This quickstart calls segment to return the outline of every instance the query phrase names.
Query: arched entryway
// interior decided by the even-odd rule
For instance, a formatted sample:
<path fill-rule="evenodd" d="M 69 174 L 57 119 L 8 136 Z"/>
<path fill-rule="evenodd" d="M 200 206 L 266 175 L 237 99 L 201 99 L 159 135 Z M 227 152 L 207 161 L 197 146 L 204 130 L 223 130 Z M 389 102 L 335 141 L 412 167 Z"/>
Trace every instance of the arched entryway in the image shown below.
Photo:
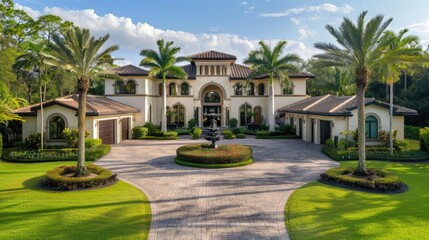
<path fill-rule="evenodd" d="M 210 84 L 204 87 L 203 87 L 200 93 L 202 109 L 202 125 L 205 127 L 209 126 L 210 123 L 208 117 L 204 115 L 209 113 L 219 114 L 223 114 L 224 89 L 216 84 Z M 224 118 L 226 117 L 222 115 L 216 118 L 218 126 L 224 125 Z"/>

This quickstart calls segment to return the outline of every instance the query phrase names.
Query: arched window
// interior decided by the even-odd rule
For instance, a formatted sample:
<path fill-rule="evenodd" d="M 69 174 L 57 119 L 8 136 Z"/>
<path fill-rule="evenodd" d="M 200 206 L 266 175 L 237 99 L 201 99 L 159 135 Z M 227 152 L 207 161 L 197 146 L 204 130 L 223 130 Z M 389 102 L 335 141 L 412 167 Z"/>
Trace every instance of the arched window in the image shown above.
<path fill-rule="evenodd" d="M 220 103 L 220 96 L 217 92 L 213 91 L 212 91 L 208 93 L 207 93 L 204 99 L 204 102 L 207 103 Z"/>
<path fill-rule="evenodd" d="M 209 66 L 206 65 L 205 68 L 205 75 L 208 75 L 209 73 Z"/>
<path fill-rule="evenodd" d="M 216 66 L 216 74 L 219 75 L 220 75 L 221 71 L 220 73 L 220 66 L 218 66 L 220 65 Z"/>
<path fill-rule="evenodd" d="M 170 83 L 169 88 L 169 94 L 170 96 L 174 96 L 177 95 L 176 84 L 174 83 Z"/>
<path fill-rule="evenodd" d="M 210 68 L 210 75 L 214 75 L 215 73 L 215 67 L 212 65 Z"/>
<path fill-rule="evenodd" d="M 181 95 L 189 95 L 189 84 L 187 83 L 182 83 L 181 86 Z"/>
<path fill-rule="evenodd" d="M 174 112 L 171 111 L 169 106 L 167 106 L 166 109 L 167 120 L 167 124 L 168 124 L 172 123 L 172 119 L 174 118 L 173 114 L 174 116 Z"/>
<path fill-rule="evenodd" d="M 225 75 L 227 74 L 227 70 L 226 66 L 222 66 L 222 74 Z"/>
<path fill-rule="evenodd" d="M 260 125 L 262 121 L 262 110 L 260 106 L 256 106 L 254 109 L 254 123 L 258 125 Z"/>
<path fill-rule="evenodd" d="M 253 83 L 249 83 L 247 87 L 247 95 L 255 95 L 254 85 Z"/>
<path fill-rule="evenodd" d="M 125 93 L 128 94 L 136 94 L 136 82 L 133 80 L 128 80 L 125 86 Z"/>
<path fill-rule="evenodd" d="M 163 94 L 163 84 L 161 84 L 163 83 L 159 84 L 158 88 L 158 92 L 159 96 L 162 96 Z"/>
<path fill-rule="evenodd" d="M 65 125 L 65 121 L 63 117 L 57 115 L 50 118 L 49 123 L 49 138 L 58 140 L 59 139 L 64 139 L 63 132 L 66 126 Z"/>
<path fill-rule="evenodd" d="M 235 95 L 243 95 L 243 88 L 241 83 L 237 83 L 234 85 L 234 89 Z"/>
<path fill-rule="evenodd" d="M 378 120 L 375 116 L 371 115 L 370 115 L 366 117 L 365 122 L 365 127 L 367 135 L 367 138 L 374 139 L 378 139 Z"/>
<path fill-rule="evenodd" d="M 203 75 L 203 66 L 199 66 L 201 67 L 198 69 L 200 69 L 199 74 L 202 75 Z"/>
<path fill-rule="evenodd" d="M 258 95 L 262 96 L 265 95 L 265 85 L 262 83 L 261 82 L 258 86 Z"/>
<path fill-rule="evenodd" d="M 115 94 L 124 94 L 125 92 L 125 86 L 123 81 L 121 80 L 119 80 L 115 82 Z"/>
<path fill-rule="evenodd" d="M 178 124 L 178 127 L 184 127 L 185 119 L 185 107 L 181 104 L 177 104 L 173 106 L 174 116 L 174 122 Z"/>
<path fill-rule="evenodd" d="M 245 104 L 242 105 L 239 110 L 240 120 L 240 125 L 243 126 L 247 126 L 247 124 L 251 122 L 252 109 L 251 105 L 245 103 Z"/>

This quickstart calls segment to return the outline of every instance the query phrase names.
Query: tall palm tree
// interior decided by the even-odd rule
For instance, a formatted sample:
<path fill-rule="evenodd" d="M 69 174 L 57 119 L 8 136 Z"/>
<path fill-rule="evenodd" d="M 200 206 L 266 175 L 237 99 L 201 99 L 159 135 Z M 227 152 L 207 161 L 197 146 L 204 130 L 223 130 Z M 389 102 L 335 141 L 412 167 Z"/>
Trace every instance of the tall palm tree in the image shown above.
<path fill-rule="evenodd" d="M 81 29 L 75 26 L 62 30 L 61 34 L 55 34 L 51 37 L 53 42 L 49 45 L 51 51 L 45 54 L 48 64 L 59 66 L 72 74 L 77 78 L 78 102 L 78 158 L 75 176 L 84 176 L 89 174 L 85 164 L 85 125 L 86 103 L 86 99 L 91 79 L 103 73 L 112 63 L 106 59 L 111 59 L 110 54 L 120 48 L 115 45 L 104 48 L 104 45 L 109 38 L 109 34 L 96 39 L 91 35 L 89 29 Z"/>
<path fill-rule="evenodd" d="M 390 106 L 389 117 L 389 142 L 390 154 L 393 155 L 393 131 L 392 127 L 393 115 L 393 87 L 395 82 L 399 81 L 403 70 L 406 70 L 410 63 L 420 61 L 422 53 L 422 49 L 419 45 L 419 38 L 413 35 L 405 36 L 409 29 L 403 29 L 397 34 L 391 31 L 387 31 L 383 34 L 388 38 L 391 39 L 389 55 L 391 55 L 389 62 L 382 66 L 379 70 L 380 75 L 380 79 L 384 81 L 389 87 L 390 92 L 389 95 L 389 102 Z"/>
<path fill-rule="evenodd" d="M 285 48 L 288 42 L 284 41 L 279 41 L 273 49 L 263 41 L 259 41 L 259 49 L 250 52 L 247 59 L 244 60 L 244 63 L 250 65 L 252 69 L 252 71 L 247 80 L 251 80 L 255 78 L 264 76 L 268 77 L 269 85 L 269 102 L 268 106 L 269 114 L 268 113 L 269 131 L 275 131 L 275 114 L 274 87 L 273 83 L 274 79 L 278 80 L 284 83 L 284 85 L 290 85 L 289 76 L 288 78 L 290 72 L 294 72 L 298 70 L 297 63 L 301 61 L 300 57 L 295 54 L 283 54 Z"/>
<path fill-rule="evenodd" d="M 356 173 L 361 174 L 367 174 L 367 170 L 365 158 L 365 91 L 368 84 L 368 80 L 375 69 L 388 63 L 392 58 L 389 52 L 392 40 L 383 35 L 386 29 L 393 19 L 391 17 L 384 22 L 384 16 L 378 15 L 366 22 L 365 17 L 368 11 L 364 11 L 359 15 L 356 25 L 349 18 L 344 18 L 338 29 L 328 24 L 326 28 L 332 36 L 334 36 L 339 46 L 329 43 L 317 43 L 313 46 L 325 52 L 314 56 L 320 60 L 318 65 L 329 67 L 333 66 L 346 67 L 350 69 L 355 75 L 355 79 L 357 88 L 358 117 L 358 147 L 359 161 Z"/>
<path fill-rule="evenodd" d="M 33 41 L 25 43 L 24 53 L 16 58 L 13 68 L 19 70 L 27 71 L 37 79 L 39 87 L 39 94 L 41 111 L 41 132 L 40 130 L 41 138 L 41 150 L 44 146 L 44 116 L 43 101 L 45 100 L 46 90 L 46 86 L 49 80 L 48 70 L 49 66 L 45 64 L 44 59 L 43 52 L 47 51 L 45 42 L 40 41 Z"/>
<path fill-rule="evenodd" d="M 183 68 L 176 66 L 177 63 L 190 61 L 190 57 L 179 57 L 175 55 L 180 52 L 181 48 L 179 47 L 175 47 L 173 41 L 166 42 L 162 39 L 156 42 L 158 47 L 158 52 L 154 50 L 150 49 L 145 49 L 141 50 L 140 54 L 143 58 L 140 63 L 140 66 L 150 69 L 149 72 L 149 76 L 162 80 L 163 92 L 161 131 L 163 132 L 167 132 L 167 123 L 166 100 L 166 80 L 167 76 L 171 77 L 175 77 L 183 79 L 186 79 L 187 75 Z"/>
<path fill-rule="evenodd" d="M 316 79 L 313 79 L 313 84 L 312 88 L 317 89 L 327 95 L 327 93 L 339 96 L 344 96 L 353 95 L 356 93 L 356 89 L 353 77 L 349 70 L 344 68 L 336 67 L 331 67 L 329 68 L 324 68 L 319 71 L 315 70 L 317 71 L 313 74 L 316 76 Z"/>

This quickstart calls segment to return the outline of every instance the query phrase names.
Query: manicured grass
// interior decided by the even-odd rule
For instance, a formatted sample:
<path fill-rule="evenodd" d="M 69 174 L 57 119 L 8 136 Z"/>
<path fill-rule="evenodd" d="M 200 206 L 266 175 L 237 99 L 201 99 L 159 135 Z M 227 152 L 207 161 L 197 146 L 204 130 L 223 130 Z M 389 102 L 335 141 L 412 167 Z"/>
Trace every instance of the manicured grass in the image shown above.
<path fill-rule="evenodd" d="M 399 194 L 389 194 L 369 193 L 361 191 L 349 190 L 316 182 L 309 183 L 294 192 L 287 202 L 285 212 L 288 232 L 292 240 L 305 239 L 410 239 L 427 239 L 429 235 L 429 195 L 427 184 L 429 180 L 429 164 L 394 163 L 375 161 L 369 161 L 367 166 L 385 168 L 399 176 L 401 180 L 407 184 L 409 188 L 407 192 Z M 357 166 L 357 161 L 343 161 L 340 166 Z"/>
<path fill-rule="evenodd" d="M 420 142 L 419 140 L 411 139 L 403 139 L 408 142 L 408 149 L 411 150 L 420 150 Z"/>
<path fill-rule="evenodd" d="M 8 163 L 0 161 L 0 174 L 1 178 L 0 189 L 0 239 L 77 239 L 81 240 L 104 239 L 148 239 L 151 215 L 150 205 L 146 196 L 138 189 L 121 181 L 114 185 L 109 187 L 90 190 L 65 192 L 41 190 L 37 186 L 45 172 L 59 166 L 76 164 L 72 162 L 22 163 Z"/>
<path fill-rule="evenodd" d="M 221 164 L 206 164 L 198 163 L 183 161 L 179 159 L 176 156 L 175 161 L 176 163 L 183 166 L 193 167 L 200 168 L 209 168 L 213 169 L 218 168 L 230 168 L 244 166 L 252 164 L 254 162 L 253 158 L 240 162 L 235 163 Z"/>

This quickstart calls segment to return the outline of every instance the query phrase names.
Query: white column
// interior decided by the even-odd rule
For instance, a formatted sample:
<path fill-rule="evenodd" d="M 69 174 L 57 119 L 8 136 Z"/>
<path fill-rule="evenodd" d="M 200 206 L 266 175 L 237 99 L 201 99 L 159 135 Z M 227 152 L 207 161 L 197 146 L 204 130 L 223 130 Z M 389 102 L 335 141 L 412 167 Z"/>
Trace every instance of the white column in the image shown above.
<path fill-rule="evenodd" d="M 224 127 L 226 126 L 226 108 L 224 107 L 222 107 L 221 123 L 221 126 Z"/>

